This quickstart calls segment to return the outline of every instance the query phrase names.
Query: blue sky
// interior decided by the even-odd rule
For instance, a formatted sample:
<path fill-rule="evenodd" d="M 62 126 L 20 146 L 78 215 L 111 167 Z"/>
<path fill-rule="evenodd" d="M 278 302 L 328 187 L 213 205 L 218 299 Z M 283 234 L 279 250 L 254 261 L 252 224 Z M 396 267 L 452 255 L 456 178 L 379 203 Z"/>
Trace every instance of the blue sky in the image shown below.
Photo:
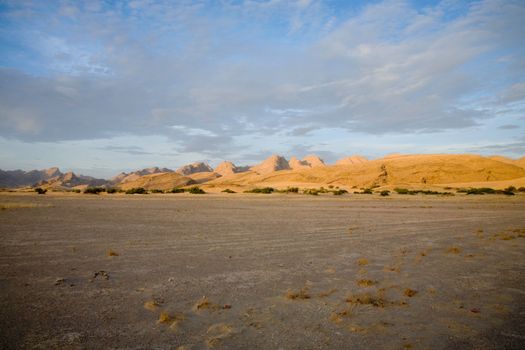
<path fill-rule="evenodd" d="M 230 160 L 240 165 L 252 164 L 274 153 L 291 157 L 317 153 L 328 162 L 356 153 L 375 158 L 392 152 L 411 153 L 465 153 L 500 154 L 515 157 L 525 156 L 525 3 L 521 1 L 364 1 L 278 0 L 242 1 L 0 1 L 0 169 L 29 169 L 56 166 L 106 178 L 119 171 L 154 166 L 175 168 L 189 162 Z"/>

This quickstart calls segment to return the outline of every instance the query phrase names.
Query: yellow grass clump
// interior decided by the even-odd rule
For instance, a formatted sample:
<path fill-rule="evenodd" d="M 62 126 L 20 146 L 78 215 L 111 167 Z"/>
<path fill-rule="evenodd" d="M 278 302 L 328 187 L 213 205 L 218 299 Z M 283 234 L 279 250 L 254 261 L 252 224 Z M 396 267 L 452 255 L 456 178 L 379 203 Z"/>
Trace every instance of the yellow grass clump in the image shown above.
<path fill-rule="evenodd" d="M 286 295 L 286 298 L 292 300 L 302 300 L 309 299 L 312 297 L 310 296 L 308 287 L 304 286 L 306 287 L 304 287 L 298 291 L 295 291 L 289 290 Z"/>

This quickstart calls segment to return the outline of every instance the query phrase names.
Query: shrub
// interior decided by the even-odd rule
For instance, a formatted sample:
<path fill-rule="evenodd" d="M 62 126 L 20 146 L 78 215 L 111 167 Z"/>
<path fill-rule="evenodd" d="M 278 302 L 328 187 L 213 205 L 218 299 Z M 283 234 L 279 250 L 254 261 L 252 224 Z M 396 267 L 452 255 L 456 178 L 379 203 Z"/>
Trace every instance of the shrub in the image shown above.
<path fill-rule="evenodd" d="M 154 193 L 164 193 L 164 191 L 159 189 L 153 189 L 149 192 Z"/>
<path fill-rule="evenodd" d="M 235 191 L 228 189 L 226 189 L 221 192 L 228 193 L 237 193 Z"/>
<path fill-rule="evenodd" d="M 174 193 L 184 193 L 185 191 L 184 189 L 180 188 L 174 188 L 169 192 Z"/>
<path fill-rule="evenodd" d="M 243 191 L 246 193 L 255 193 L 270 194 L 275 191 L 275 189 L 271 187 L 266 187 L 262 188 L 255 188 L 251 190 Z"/>
<path fill-rule="evenodd" d="M 335 187 L 333 185 L 329 185 L 328 187 L 329 189 L 333 189 Z"/>
<path fill-rule="evenodd" d="M 303 192 L 303 194 L 313 195 L 317 195 L 319 194 L 319 190 L 315 189 L 304 189 Z"/>
<path fill-rule="evenodd" d="M 371 194 L 373 193 L 372 189 L 368 188 L 369 189 L 364 189 L 362 193 L 363 194 Z"/>
<path fill-rule="evenodd" d="M 189 188 L 188 192 L 191 194 L 205 194 L 206 192 L 199 187 L 197 186 L 193 186 Z"/>
<path fill-rule="evenodd" d="M 380 195 L 383 196 L 389 196 L 390 192 L 389 190 L 384 190 L 380 192 Z"/>
<path fill-rule="evenodd" d="M 408 189 L 404 188 L 394 188 L 394 191 L 399 194 L 406 195 L 404 194 L 409 194 L 410 191 Z"/>
<path fill-rule="evenodd" d="M 109 188 L 105 191 L 109 194 L 113 194 L 118 192 L 116 188 Z"/>
<path fill-rule="evenodd" d="M 505 189 L 502 192 L 502 194 L 506 195 L 510 195 L 511 196 L 516 194 L 512 191 L 511 191 L 507 189 L 509 188 Z"/>
<path fill-rule="evenodd" d="M 520 187 L 516 190 L 519 192 L 525 192 L 525 187 Z"/>
<path fill-rule="evenodd" d="M 471 188 L 466 191 L 467 195 L 472 195 L 470 194 L 478 195 L 489 194 L 493 194 L 497 191 L 491 188 Z"/>
<path fill-rule="evenodd" d="M 344 189 L 338 189 L 340 190 L 335 190 L 333 191 L 333 195 L 342 195 L 348 193 L 348 191 Z"/>
<path fill-rule="evenodd" d="M 79 189 L 72 189 L 71 192 L 76 193 L 81 193 L 81 190 Z"/>
<path fill-rule="evenodd" d="M 299 188 L 297 187 L 289 187 L 285 189 L 278 192 L 285 193 L 297 193 L 299 192 Z"/>
<path fill-rule="evenodd" d="M 142 187 L 137 187 L 139 188 L 132 188 L 126 191 L 125 193 L 128 194 L 147 194 L 147 190 Z"/>
<path fill-rule="evenodd" d="M 39 187 L 37 188 L 35 188 L 34 191 L 39 194 L 43 194 L 42 195 L 46 193 L 47 191 L 47 189 L 43 189 Z"/>
<path fill-rule="evenodd" d="M 84 191 L 83 193 L 86 194 L 98 194 L 106 191 L 105 188 L 99 187 L 87 187 Z"/>
<path fill-rule="evenodd" d="M 515 186 L 508 186 L 508 187 L 504 189 L 504 191 L 511 192 L 516 192 L 517 190 Z"/>

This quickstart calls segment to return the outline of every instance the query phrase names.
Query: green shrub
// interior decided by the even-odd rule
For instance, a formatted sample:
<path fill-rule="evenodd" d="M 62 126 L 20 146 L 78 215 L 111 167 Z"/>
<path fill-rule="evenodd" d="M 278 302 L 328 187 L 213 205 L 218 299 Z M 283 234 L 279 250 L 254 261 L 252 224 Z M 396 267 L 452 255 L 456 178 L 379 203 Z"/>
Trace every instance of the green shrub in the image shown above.
<path fill-rule="evenodd" d="M 139 188 L 132 188 L 126 191 L 125 193 L 128 194 L 147 194 L 147 190 L 142 187 L 137 187 Z"/>
<path fill-rule="evenodd" d="M 329 185 L 328 187 L 329 189 L 333 189 L 335 187 L 333 185 Z"/>
<path fill-rule="evenodd" d="M 76 193 L 81 193 L 81 190 L 79 189 L 72 189 L 71 192 Z"/>
<path fill-rule="evenodd" d="M 507 190 L 509 189 L 504 189 L 502 192 L 502 194 L 506 195 L 510 195 L 511 196 L 516 194 L 512 191 Z"/>
<path fill-rule="evenodd" d="M 525 187 L 520 187 L 516 190 L 519 192 L 525 192 Z"/>
<path fill-rule="evenodd" d="M 394 188 L 394 190 L 397 194 L 401 194 L 403 195 L 408 194 L 411 192 L 408 189 L 404 188 Z"/>
<path fill-rule="evenodd" d="M 333 191 L 333 195 L 342 195 L 348 193 L 348 191 L 344 189 L 338 189 L 340 190 L 335 190 Z"/>
<path fill-rule="evenodd" d="M 174 188 L 169 192 L 174 193 L 184 193 L 185 191 L 184 189 L 180 188 Z"/>
<path fill-rule="evenodd" d="M 362 193 L 363 194 L 371 194 L 373 193 L 372 189 L 368 188 L 366 189 L 364 189 Z"/>
<path fill-rule="evenodd" d="M 199 187 L 197 186 L 193 186 L 189 188 L 188 191 L 191 194 L 205 194 L 206 192 Z"/>
<path fill-rule="evenodd" d="M 221 192 L 228 193 L 236 193 L 236 192 L 230 189 L 226 189 Z"/>
<path fill-rule="evenodd" d="M 383 196 L 389 196 L 390 192 L 389 190 L 384 190 L 380 192 L 380 195 Z"/>
<path fill-rule="evenodd" d="M 42 195 L 46 193 L 47 191 L 47 189 L 43 189 L 39 187 L 37 188 L 35 188 L 34 191 L 39 194 L 43 194 Z"/>
<path fill-rule="evenodd" d="M 153 189 L 149 191 L 152 193 L 164 193 L 164 191 L 159 189 Z"/>
<path fill-rule="evenodd" d="M 83 193 L 86 194 L 98 194 L 106 191 L 106 189 L 101 187 L 87 187 L 84 191 Z"/>
<path fill-rule="evenodd" d="M 275 189 L 271 187 L 265 187 L 263 188 L 256 188 L 249 190 L 244 191 L 244 193 L 255 193 L 270 194 L 273 192 L 275 192 Z"/>
<path fill-rule="evenodd" d="M 109 194 L 113 194 L 118 192 L 119 191 L 115 188 L 109 188 L 105 191 Z"/>
<path fill-rule="evenodd" d="M 504 189 L 504 191 L 511 192 L 516 192 L 517 190 L 515 186 L 508 186 L 508 187 Z"/>

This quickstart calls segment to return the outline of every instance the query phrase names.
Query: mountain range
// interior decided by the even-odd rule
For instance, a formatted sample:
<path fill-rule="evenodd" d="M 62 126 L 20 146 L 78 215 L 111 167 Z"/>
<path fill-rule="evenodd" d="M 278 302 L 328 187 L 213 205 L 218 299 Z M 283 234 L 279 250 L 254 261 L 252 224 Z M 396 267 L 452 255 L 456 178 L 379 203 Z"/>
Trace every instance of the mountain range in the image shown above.
<path fill-rule="evenodd" d="M 196 184 L 202 185 L 211 190 L 229 187 L 240 188 L 259 186 L 271 186 L 276 187 L 299 186 L 309 187 L 323 185 L 334 185 L 346 187 L 375 187 L 401 185 L 415 186 L 487 184 L 497 188 L 512 182 L 518 185 L 525 184 L 525 157 L 515 159 L 499 156 L 432 154 L 412 155 L 392 154 L 379 159 L 369 160 L 364 157 L 356 155 L 343 158 L 332 164 L 327 164 L 318 156 L 310 155 L 300 159 L 291 156 L 290 161 L 279 155 L 272 155 L 260 163 L 253 166 L 238 166 L 229 161 L 223 161 L 214 168 L 204 162 L 197 162 L 183 166 L 175 170 L 156 167 L 143 169 L 127 173 L 123 172 L 107 180 L 67 172 L 63 173 L 56 167 L 47 169 L 26 171 L 19 170 L 5 171 L 0 169 L 0 188 L 41 187 L 55 190 L 80 189 L 90 186 L 118 187 L 124 190 L 135 187 L 164 190 Z"/>

